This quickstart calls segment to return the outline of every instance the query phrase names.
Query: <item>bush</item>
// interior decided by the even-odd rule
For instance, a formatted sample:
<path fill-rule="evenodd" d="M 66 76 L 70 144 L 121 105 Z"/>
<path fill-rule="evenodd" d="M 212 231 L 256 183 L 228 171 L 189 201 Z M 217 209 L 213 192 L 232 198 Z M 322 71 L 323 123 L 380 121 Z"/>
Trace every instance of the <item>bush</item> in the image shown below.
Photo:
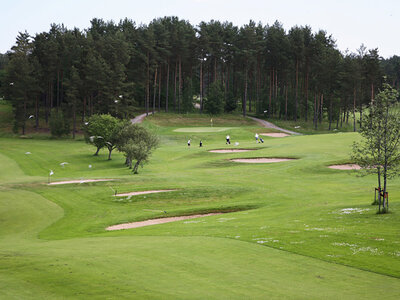
<path fill-rule="evenodd" d="M 49 122 L 51 135 L 54 137 L 61 137 L 61 136 L 70 134 L 70 125 L 68 121 L 64 116 L 61 110 L 57 111 L 56 110 L 52 110 Z"/>

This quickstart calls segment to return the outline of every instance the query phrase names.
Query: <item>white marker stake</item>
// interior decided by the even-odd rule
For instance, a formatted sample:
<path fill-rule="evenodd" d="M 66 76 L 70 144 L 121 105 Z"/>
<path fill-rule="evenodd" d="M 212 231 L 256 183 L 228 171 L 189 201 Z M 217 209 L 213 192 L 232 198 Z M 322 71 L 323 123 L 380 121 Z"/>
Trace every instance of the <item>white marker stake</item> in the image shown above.
<path fill-rule="evenodd" d="M 49 176 L 48 179 L 48 183 L 50 183 L 50 177 L 54 174 L 53 170 L 50 170 Z"/>

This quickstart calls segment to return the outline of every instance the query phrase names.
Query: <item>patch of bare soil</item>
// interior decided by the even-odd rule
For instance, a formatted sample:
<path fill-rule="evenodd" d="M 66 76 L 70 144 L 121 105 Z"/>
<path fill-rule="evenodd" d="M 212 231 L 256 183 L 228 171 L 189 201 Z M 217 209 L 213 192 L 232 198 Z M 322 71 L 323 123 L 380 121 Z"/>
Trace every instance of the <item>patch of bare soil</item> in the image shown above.
<path fill-rule="evenodd" d="M 76 180 L 62 181 L 57 181 L 49 183 L 47 184 L 50 185 L 54 185 L 67 184 L 80 183 L 97 182 L 108 181 L 112 181 L 115 179 L 84 179 L 80 180 Z"/>
<path fill-rule="evenodd" d="M 344 164 L 342 165 L 334 165 L 328 166 L 328 168 L 342 170 L 359 170 L 362 168 L 359 165 L 355 164 Z"/>
<path fill-rule="evenodd" d="M 105 229 L 109 231 L 114 230 L 118 230 L 135 228 L 153 225 L 161 224 L 166 223 L 183 220 L 210 216 L 222 214 L 223 213 L 210 213 L 208 214 L 202 214 L 187 216 L 170 217 L 166 218 L 151 219 L 149 220 L 137 222 L 127 223 L 110 226 Z"/>
<path fill-rule="evenodd" d="M 209 152 L 216 153 L 238 153 L 252 151 L 257 150 L 255 149 L 217 149 L 213 150 L 209 150 Z"/>
<path fill-rule="evenodd" d="M 114 196 L 131 196 L 147 194 L 155 193 L 168 192 L 172 191 L 176 191 L 176 189 L 173 189 L 169 190 L 157 190 L 141 191 L 135 192 L 123 193 L 117 194 Z"/>
<path fill-rule="evenodd" d="M 288 161 L 295 160 L 291 158 L 240 158 L 238 159 L 232 159 L 230 160 L 234 162 L 247 163 L 275 163 Z"/>
<path fill-rule="evenodd" d="M 289 134 L 283 133 L 260 133 L 260 135 L 272 137 L 276 137 L 278 138 L 290 136 Z"/>

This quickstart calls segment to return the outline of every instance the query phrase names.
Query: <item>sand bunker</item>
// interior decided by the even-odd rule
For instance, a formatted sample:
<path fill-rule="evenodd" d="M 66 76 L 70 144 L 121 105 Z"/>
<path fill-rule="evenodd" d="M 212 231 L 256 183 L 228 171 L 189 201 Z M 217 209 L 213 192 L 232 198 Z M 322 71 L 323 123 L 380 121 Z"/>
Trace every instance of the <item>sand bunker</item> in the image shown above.
<path fill-rule="evenodd" d="M 152 219 L 144 221 L 128 223 L 120 224 L 107 227 L 106 230 L 110 231 L 113 230 L 117 230 L 135 228 L 153 225 L 161 224 L 166 223 L 183 220 L 197 218 L 210 216 L 222 214 L 223 213 L 210 213 L 208 214 L 202 214 L 187 216 L 172 217 L 164 218 Z"/>
<path fill-rule="evenodd" d="M 229 161 L 244 163 L 275 163 L 288 161 L 295 160 L 291 158 L 240 158 L 238 159 L 232 159 Z"/>
<path fill-rule="evenodd" d="M 238 153 L 252 151 L 257 150 L 255 149 L 217 149 L 213 150 L 209 150 L 209 152 L 218 153 Z"/>
<path fill-rule="evenodd" d="M 289 134 L 283 133 L 260 133 L 260 135 L 272 137 L 280 137 L 278 138 L 290 136 Z"/>
<path fill-rule="evenodd" d="M 173 189 L 169 190 L 157 190 L 141 191 L 135 192 L 123 193 L 117 194 L 114 196 L 131 196 L 147 194 L 155 193 L 168 192 L 172 191 L 176 191 L 176 189 Z"/>
<path fill-rule="evenodd" d="M 355 164 L 344 164 L 342 165 L 334 165 L 328 166 L 328 168 L 342 170 L 359 170 L 362 168 L 359 165 Z"/>
<path fill-rule="evenodd" d="M 108 181 L 112 181 L 115 179 L 83 179 L 81 180 L 75 180 L 63 181 L 59 181 L 48 183 L 48 185 L 54 185 L 67 184 L 80 183 L 97 182 Z"/>

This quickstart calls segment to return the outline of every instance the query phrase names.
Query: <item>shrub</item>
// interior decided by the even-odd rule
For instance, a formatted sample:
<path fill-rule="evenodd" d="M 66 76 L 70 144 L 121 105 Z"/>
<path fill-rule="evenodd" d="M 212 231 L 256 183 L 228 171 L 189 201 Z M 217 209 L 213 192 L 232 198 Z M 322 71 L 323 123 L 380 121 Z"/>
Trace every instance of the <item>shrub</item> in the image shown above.
<path fill-rule="evenodd" d="M 70 134 L 70 126 L 69 121 L 65 118 L 63 113 L 61 110 L 57 111 L 56 110 L 52 110 L 49 122 L 51 135 L 54 137 L 61 137 L 61 136 Z"/>

